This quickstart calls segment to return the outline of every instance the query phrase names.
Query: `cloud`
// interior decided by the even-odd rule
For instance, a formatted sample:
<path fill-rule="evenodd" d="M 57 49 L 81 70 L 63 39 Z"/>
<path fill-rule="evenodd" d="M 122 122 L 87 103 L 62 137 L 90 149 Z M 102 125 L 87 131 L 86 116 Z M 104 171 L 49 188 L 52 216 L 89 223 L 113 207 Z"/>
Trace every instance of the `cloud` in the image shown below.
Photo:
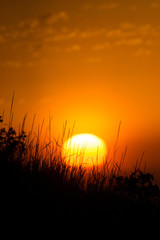
<path fill-rule="evenodd" d="M 105 34 L 106 33 L 106 29 L 102 28 L 101 29 L 93 30 L 79 31 L 79 34 L 82 39 L 85 39 L 93 37 L 97 37 Z"/>
<path fill-rule="evenodd" d="M 24 30 L 29 29 L 34 29 L 39 26 L 39 19 L 38 18 L 34 18 L 32 19 L 21 21 L 18 25 L 18 27 L 21 29 L 26 29 Z"/>
<path fill-rule="evenodd" d="M 65 50 L 68 52 L 75 52 L 80 51 L 80 45 L 79 44 L 75 44 L 71 46 L 66 48 Z"/>
<path fill-rule="evenodd" d="M 146 40 L 145 43 L 146 46 L 150 46 L 154 45 L 154 41 L 150 40 Z"/>
<path fill-rule="evenodd" d="M 137 35 L 135 30 L 134 29 L 130 30 L 124 30 L 120 28 L 116 28 L 118 29 L 113 29 L 107 32 L 106 35 L 108 38 L 115 38 L 113 39 L 117 38 L 121 38 L 132 37 Z"/>
<path fill-rule="evenodd" d="M 143 40 L 140 38 L 135 38 L 131 39 L 123 39 L 115 42 L 115 45 L 120 46 L 126 45 L 127 46 L 135 46 L 139 45 L 143 43 Z"/>
<path fill-rule="evenodd" d="M 35 29 L 34 28 L 38 27 L 39 23 L 39 19 L 33 19 L 30 21 L 30 25 L 31 29 Z"/>
<path fill-rule="evenodd" d="M 56 42 L 69 40 L 74 39 L 77 35 L 78 34 L 76 30 L 71 31 L 66 33 L 64 33 L 60 32 L 62 33 L 57 33 L 55 34 L 50 38 L 51 40 Z"/>
<path fill-rule="evenodd" d="M 120 38 L 129 37 L 137 35 L 136 29 L 136 25 L 133 24 L 129 22 L 123 22 L 125 23 L 121 23 L 118 28 L 112 29 L 107 32 L 106 35 L 109 38 Z"/>
<path fill-rule="evenodd" d="M 91 3 L 87 3 L 82 6 L 82 10 L 87 10 L 91 9 L 92 5 Z"/>
<path fill-rule="evenodd" d="M 118 27 L 114 29 L 110 29 L 110 30 L 106 32 L 107 41 L 110 42 L 112 41 L 113 45 L 112 43 L 111 46 L 115 45 L 118 46 L 139 46 L 144 43 L 147 46 L 152 46 L 155 44 L 156 44 L 154 40 L 153 42 L 153 38 L 158 37 L 160 36 L 160 28 L 157 26 L 153 26 L 150 24 L 144 24 L 137 26 L 139 25 L 134 24 L 131 22 L 123 22 L 125 23 L 120 23 Z M 148 50 L 147 52 L 143 54 L 149 54 Z M 138 54 L 142 54 L 141 51 L 140 53 L 136 53 Z"/>
<path fill-rule="evenodd" d="M 96 25 L 88 27 L 86 25 L 78 26 L 72 22 L 67 28 L 65 22 L 69 19 L 68 13 L 65 11 L 58 11 L 60 12 L 44 14 L 35 18 L 26 20 L 8 27 L 0 27 L 0 50 L 6 51 L 5 56 L 6 61 L 3 65 L 14 68 L 18 68 L 22 66 L 29 67 L 35 66 L 41 58 L 47 58 L 49 52 L 52 53 L 59 53 L 63 51 L 68 52 L 73 52 L 84 51 L 83 44 L 88 46 L 89 50 L 94 51 L 95 56 L 98 51 L 99 51 L 122 46 L 126 46 L 130 47 L 135 46 L 140 49 L 134 54 L 138 56 L 150 54 L 150 50 L 143 50 L 147 48 L 152 48 L 158 42 L 159 38 L 156 41 L 154 37 L 160 35 L 160 26 L 149 24 L 136 24 L 136 22 L 128 21 L 120 22 L 115 28 L 113 25 L 106 27 L 101 25 L 96 27 Z M 98 5 L 100 9 L 113 9 L 119 6 L 113 2 L 110 4 L 106 2 L 104 5 L 100 4 L 95 6 L 96 10 Z M 100 62 L 102 58 L 96 57 L 91 57 L 86 61 L 91 63 L 96 62 Z M 88 8 L 94 7 L 94 3 L 87 3 L 85 7 Z M 22 51 L 23 51 L 25 58 L 22 63 L 20 56 Z M 14 61 L 11 56 L 16 59 L 18 61 Z M 143 43 L 144 49 L 141 49 Z"/>
<path fill-rule="evenodd" d="M 150 24 L 137 25 L 129 22 L 126 22 L 119 24 L 119 27 L 112 29 L 109 30 L 106 34 L 107 37 L 110 38 L 119 38 L 135 36 L 140 36 L 145 37 L 150 35 L 151 36 L 157 36 L 159 33 L 159 28 L 158 26 L 154 27 Z"/>
<path fill-rule="evenodd" d="M 105 49 L 109 49 L 110 47 L 110 43 L 106 42 L 105 43 L 99 44 L 94 45 L 92 48 L 94 51 L 104 50 Z"/>
<path fill-rule="evenodd" d="M 53 24 L 58 21 L 60 20 L 67 21 L 68 19 L 68 15 L 65 11 L 61 11 L 63 12 L 59 12 L 58 14 L 52 14 L 47 20 L 46 18 L 46 23 L 49 24 Z"/>
<path fill-rule="evenodd" d="M 4 66 L 6 66 L 14 68 L 19 68 L 23 65 L 22 64 L 20 61 L 16 61 L 8 60 L 10 61 L 6 61 L 4 64 Z"/>
<path fill-rule="evenodd" d="M 120 24 L 120 28 L 124 30 L 130 30 L 135 29 L 135 24 L 134 24 L 130 22 L 124 22 Z"/>
<path fill-rule="evenodd" d="M 29 68 L 34 66 L 33 60 L 32 62 L 30 61 L 31 62 L 27 62 L 26 61 L 25 66 Z"/>
<path fill-rule="evenodd" d="M 1 34 L 0 36 L 0 44 L 5 42 L 5 40 L 3 36 Z"/>
<path fill-rule="evenodd" d="M 18 24 L 18 26 L 22 31 L 22 29 L 27 30 L 29 31 L 45 25 L 49 26 L 54 24 L 58 22 L 59 21 L 66 21 L 68 20 L 68 16 L 67 12 L 63 11 L 61 11 L 57 13 L 52 14 L 54 13 L 48 13 L 40 16 L 36 18 L 26 20 L 22 21 Z"/>
<path fill-rule="evenodd" d="M 153 28 L 152 27 L 150 24 L 145 24 L 147 25 L 142 25 L 137 28 L 137 32 L 141 35 L 146 36 L 150 34 Z"/>
<path fill-rule="evenodd" d="M 133 5 L 133 6 L 130 7 L 130 9 L 132 12 L 136 12 L 138 9 L 138 7 Z"/>
<path fill-rule="evenodd" d="M 44 24 L 51 25 L 57 22 L 58 21 L 62 20 L 63 21 L 67 21 L 68 19 L 68 15 L 66 11 L 60 11 L 59 13 L 55 14 L 51 14 L 51 13 L 40 16 L 38 19 L 41 24 Z"/>
<path fill-rule="evenodd" d="M 160 5 L 158 2 L 154 2 L 152 3 L 151 3 L 150 7 L 153 9 L 158 8 Z"/>
<path fill-rule="evenodd" d="M 110 38 L 121 37 L 123 32 L 122 31 L 120 28 L 116 28 L 118 29 L 113 29 L 107 32 L 106 36 Z"/>
<path fill-rule="evenodd" d="M 46 42 L 55 42 L 68 41 L 74 39 L 81 39 L 85 40 L 85 39 L 97 37 L 105 34 L 106 32 L 106 30 L 104 29 L 100 29 L 92 31 L 90 30 L 82 31 L 79 29 L 75 29 L 71 30 L 67 29 L 64 31 L 59 31 L 55 32 L 51 35 L 45 37 L 44 40 Z"/>
<path fill-rule="evenodd" d="M 114 3 L 108 3 L 100 4 L 98 7 L 98 9 L 103 10 L 107 10 L 114 9 L 118 7 L 118 4 L 113 2 Z"/>
<path fill-rule="evenodd" d="M 135 57 L 141 57 L 150 56 L 152 54 L 152 50 L 143 48 L 141 48 L 137 50 L 134 54 Z"/>
<path fill-rule="evenodd" d="M 86 61 L 88 63 L 98 63 L 102 61 L 101 57 L 90 57 L 92 58 L 87 58 Z"/>

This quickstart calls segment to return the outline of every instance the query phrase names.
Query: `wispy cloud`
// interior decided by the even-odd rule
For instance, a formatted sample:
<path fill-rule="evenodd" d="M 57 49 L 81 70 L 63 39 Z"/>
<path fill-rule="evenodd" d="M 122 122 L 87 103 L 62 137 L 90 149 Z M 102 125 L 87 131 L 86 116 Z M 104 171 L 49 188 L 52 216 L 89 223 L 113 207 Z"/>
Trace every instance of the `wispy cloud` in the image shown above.
<path fill-rule="evenodd" d="M 111 46 L 113 47 L 114 45 L 117 46 L 121 47 L 122 46 L 128 46 L 128 47 L 144 45 L 143 47 L 152 46 L 155 44 L 155 41 L 153 41 L 153 38 L 160 36 L 159 26 L 154 27 L 150 24 L 147 24 L 137 25 L 130 22 L 123 22 L 125 23 L 120 23 L 118 27 L 114 29 L 110 29 L 110 30 L 106 32 L 106 36 L 108 40 L 108 42 L 112 42 Z M 150 50 L 149 52 L 147 49 L 145 53 L 141 48 L 141 51 L 139 51 L 135 54 L 140 55 L 145 54 L 146 56 L 150 54 Z"/>
<path fill-rule="evenodd" d="M 125 30 L 121 28 L 116 28 L 118 29 L 112 29 L 107 32 L 106 35 L 108 38 L 114 38 L 112 39 L 120 38 L 133 37 L 137 35 L 136 31 L 133 29 Z"/>
<path fill-rule="evenodd" d="M 133 11 L 131 12 L 136 12 L 138 9 L 138 7 L 134 5 L 132 6 L 131 6 L 129 10 Z"/>
<path fill-rule="evenodd" d="M 50 25 L 54 24 L 56 22 L 61 20 L 63 21 L 67 21 L 69 17 L 66 11 L 62 11 L 56 14 L 50 14 L 44 15 L 40 17 L 39 16 L 39 20 L 42 24 L 43 23 Z"/>
<path fill-rule="evenodd" d="M 93 5 L 91 3 L 87 3 L 82 6 L 82 10 L 87 10 L 91 9 Z"/>
<path fill-rule="evenodd" d="M 68 52 L 76 52 L 80 51 L 81 48 L 79 44 L 74 44 L 71 46 L 66 48 L 65 51 Z"/>
<path fill-rule="evenodd" d="M 117 8 L 118 6 L 118 4 L 113 2 L 114 3 L 106 3 L 98 5 L 98 9 L 104 10 L 108 10 Z"/>
<path fill-rule="evenodd" d="M 76 30 L 71 31 L 73 30 L 69 31 L 71 32 L 65 32 L 67 33 L 62 32 L 58 33 L 58 32 L 53 35 L 50 39 L 53 41 L 57 42 L 69 40 L 74 39 L 77 35 L 78 34 Z"/>
<path fill-rule="evenodd" d="M 37 27 L 38 27 L 39 23 L 39 19 L 38 18 L 34 18 L 34 19 L 25 20 L 20 22 L 18 25 L 19 28 L 22 29 L 29 29 L 27 28 L 32 29 L 33 29 Z"/>
<path fill-rule="evenodd" d="M 154 41 L 149 39 L 148 39 L 145 41 L 145 45 L 148 46 L 153 46 L 154 45 Z"/>
<path fill-rule="evenodd" d="M 82 52 L 88 45 L 88 51 L 92 51 L 93 55 L 99 53 L 99 57 L 103 50 L 109 49 L 114 51 L 114 48 L 119 48 L 123 46 L 138 48 L 135 54 L 136 56 L 144 55 L 148 56 L 150 53 L 148 48 L 152 49 L 158 40 L 154 41 L 156 36 L 159 40 L 160 32 L 160 26 L 157 26 L 150 23 L 138 25 L 133 21 L 126 21 L 117 23 L 116 27 L 110 26 L 106 27 L 103 25 L 93 26 L 83 25 L 83 27 L 73 22 L 72 24 L 68 21 L 71 16 L 65 11 L 61 11 L 57 13 L 48 13 L 32 19 L 22 21 L 19 23 L 9 27 L 5 26 L 0 28 L 0 49 L 6 54 L 5 58 L 5 62 L 3 65 L 14 68 L 19 68 L 23 66 L 28 67 L 32 67 L 36 65 L 40 59 L 44 59 L 53 53 L 61 53 L 64 51 L 69 53 L 76 52 Z M 85 8 L 91 8 L 99 6 L 100 9 L 113 9 L 118 7 L 118 4 L 112 3 L 107 3 L 103 4 L 98 3 L 95 5 L 92 3 L 87 3 Z M 87 60 L 89 62 L 100 62 L 101 58 L 94 57 Z M 25 58 L 24 60 L 21 53 L 23 51 Z M 67 20 L 69 24 L 65 24 Z M 143 50 L 146 49 L 146 52 Z"/>
<path fill-rule="evenodd" d="M 134 54 L 135 57 L 141 57 L 150 56 L 152 54 L 152 50 L 150 49 L 141 48 L 137 50 Z"/>
<path fill-rule="evenodd" d="M 81 8 L 83 11 L 92 10 L 90 9 L 103 10 L 109 10 L 114 9 L 118 7 L 118 4 L 114 2 L 106 3 L 108 2 L 104 3 L 98 3 L 98 2 L 97 0 L 97 4 L 89 2 L 81 6 L 83 7 Z"/>
<path fill-rule="evenodd" d="M 160 34 L 159 29 L 159 27 L 154 27 L 150 24 L 146 24 L 138 25 L 128 22 L 125 22 L 120 24 L 119 23 L 119 27 L 111 29 L 108 32 L 107 30 L 106 36 L 109 38 L 120 38 L 138 36 L 144 37 L 151 36 L 156 36 Z"/>
<path fill-rule="evenodd" d="M 79 31 L 79 34 L 80 38 L 84 39 L 96 37 L 104 35 L 106 33 L 106 29 L 104 28 L 99 28 L 101 29 L 87 30 Z"/>
<path fill-rule="evenodd" d="M 142 25 L 137 28 L 137 33 L 139 33 L 141 35 L 146 36 L 150 34 L 153 30 L 152 26 L 150 25 L 152 24 L 145 24 L 147 25 Z"/>
<path fill-rule="evenodd" d="M 4 64 L 2 65 L 14 68 L 19 68 L 23 65 L 22 64 L 20 61 L 16 61 L 11 60 L 4 62 Z"/>
<path fill-rule="evenodd" d="M 89 63 L 98 63 L 102 61 L 102 59 L 99 55 L 98 57 L 91 57 L 86 59 L 86 62 Z"/>
<path fill-rule="evenodd" d="M 160 7 L 160 4 L 158 2 L 155 2 L 151 3 L 150 7 L 153 9 L 158 8 Z"/>
<path fill-rule="evenodd" d="M 111 46 L 109 42 L 104 42 L 106 43 L 97 44 L 93 45 L 92 49 L 95 51 L 104 50 L 105 49 L 109 49 Z"/>
<path fill-rule="evenodd" d="M 5 42 L 5 40 L 3 36 L 1 34 L 0 36 L 0 44 Z"/>
<path fill-rule="evenodd" d="M 132 38 L 130 39 L 123 39 L 115 42 L 115 45 L 120 46 L 124 46 L 122 45 L 129 46 L 134 46 L 141 45 L 143 42 L 144 41 L 140 38 Z"/>
<path fill-rule="evenodd" d="M 67 21 L 69 17 L 67 13 L 68 12 L 62 11 L 59 12 L 55 14 L 51 13 L 48 13 L 40 16 L 36 18 L 31 19 L 22 21 L 19 23 L 19 27 L 22 28 L 27 28 L 34 29 L 40 26 L 41 25 L 52 25 L 58 22 L 59 21 Z"/>
<path fill-rule="evenodd" d="M 130 22 L 122 22 L 124 23 L 120 23 L 120 28 L 127 31 L 135 29 L 136 25 Z"/>
<path fill-rule="evenodd" d="M 0 65 L 3 65 L 5 67 L 9 67 L 14 69 L 18 69 L 22 67 L 30 68 L 31 67 L 35 66 L 35 62 L 33 60 L 31 61 L 19 61 L 7 60 L 9 61 L 6 61 Z"/>

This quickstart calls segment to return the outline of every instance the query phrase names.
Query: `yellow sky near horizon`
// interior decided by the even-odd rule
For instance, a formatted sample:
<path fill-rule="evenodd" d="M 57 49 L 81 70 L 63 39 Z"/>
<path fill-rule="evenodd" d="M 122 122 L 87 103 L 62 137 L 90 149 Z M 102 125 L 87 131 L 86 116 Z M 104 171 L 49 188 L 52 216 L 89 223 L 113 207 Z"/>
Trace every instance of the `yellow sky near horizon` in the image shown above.
<path fill-rule="evenodd" d="M 52 1 L 6 0 L 1 4 L 0 13 L 0 110 L 9 109 L 12 94 L 15 89 L 15 122 L 20 121 L 27 111 L 29 125 L 35 113 L 38 120 L 47 119 L 50 112 L 53 117 L 53 128 L 57 137 L 62 130 L 63 122 L 67 120 L 70 128 L 76 120 L 75 133 L 81 133 L 86 132 L 95 134 L 110 143 L 115 137 L 119 122 L 122 121 L 122 142 L 130 144 L 134 156 L 140 154 L 140 149 L 148 151 L 148 156 L 154 156 L 154 164 L 160 164 L 159 142 L 160 136 L 160 69 L 159 65 L 160 59 L 160 1 L 142 0 L 128 1 L 108 0 L 76 1 L 70 0 Z M 136 154 L 134 148 L 138 149 Z"/>

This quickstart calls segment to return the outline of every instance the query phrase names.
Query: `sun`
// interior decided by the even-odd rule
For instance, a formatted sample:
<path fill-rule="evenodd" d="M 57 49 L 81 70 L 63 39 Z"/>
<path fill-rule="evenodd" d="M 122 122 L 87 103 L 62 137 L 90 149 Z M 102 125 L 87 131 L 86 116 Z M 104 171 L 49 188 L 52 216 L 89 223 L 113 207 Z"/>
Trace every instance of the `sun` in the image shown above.
<path fill-rule="evenodd" d="M 68 164 L 77 166 L 82 165 L 86 167 L 90 167 L 94 165 L 101 165 L 104 161 L 107 155 L 107 146 L 104 141 L 100 138 L 92 134 L 77 134 L 79 135 L 75 135 L 64 142 L 62 152 L 62 156 L 66 161 Z"/>

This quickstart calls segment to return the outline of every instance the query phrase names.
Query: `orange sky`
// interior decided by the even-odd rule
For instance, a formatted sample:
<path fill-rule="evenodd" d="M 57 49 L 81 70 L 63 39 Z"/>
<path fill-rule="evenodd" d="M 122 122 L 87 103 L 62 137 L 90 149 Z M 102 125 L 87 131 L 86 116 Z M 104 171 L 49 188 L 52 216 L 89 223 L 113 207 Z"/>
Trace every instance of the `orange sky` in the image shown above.
<path fill-rule="evenodd" d="M 160 168 L 160 69 L 159 65 L 160 59 L 160 0 L 139 0 L 131 1 L 125 0 L 119 1 L 115 0 L 90 0 L 86 1 L 62 0 L 58 1 L 50 0 L 22 0 L 6 0 L 1 3 L 0 14 L 0 111 L 8 110 L 14 89 L 16 93 L 14 110 L 15 114 L 15 123 L 22 120 L 24 114 L 28 111 L 28 125 L 36 112 L 38 122 L 44 118 L 48 121 L 49 110 L 53 118 L 53 127 L 55 136 L 61 135 L 63 122 L 67 120 L 70 128 L 76 120 L 75 134 L 86 132 L 95 134 L 104 139 L 110 145 L 115 138 L 119 122 L 122 121 L 121 136 L 121 146 L 128 145 L 128 156 L 138 158 L 145 149 L 145 158 L 153 168 Z"/>

